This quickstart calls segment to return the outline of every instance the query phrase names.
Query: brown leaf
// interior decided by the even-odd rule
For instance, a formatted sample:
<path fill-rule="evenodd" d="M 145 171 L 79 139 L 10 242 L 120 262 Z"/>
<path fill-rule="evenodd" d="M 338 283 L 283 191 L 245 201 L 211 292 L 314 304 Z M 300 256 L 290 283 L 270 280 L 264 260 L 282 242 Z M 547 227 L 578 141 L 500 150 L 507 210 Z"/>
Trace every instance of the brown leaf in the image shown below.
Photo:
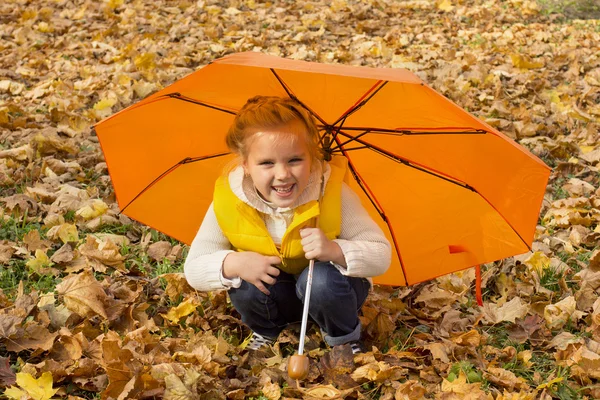
<path fill-rule="evenodd" d="M 74 257 L 75 253 L 74 255 L 73 249 L 69 243 L 65 243 L 62 247 L 53 254 L 50 258 L 51 261 L 58 264 L 62 263 L 66 263 L 72 261 Z"/>
<path fill-rule="evenodd" d="M 120 270 L 125 271 L 124 262 L 123 264 L 124 258 L 120 253 L 120 248 L 110 240 L 102 241 L 98 240 L 91 235 L 88 235 L 85 244 L 79 247 L 80 253 L 92 261 L 96 261 L 102 265 L 110 266 Z"/>
<path fill-rule="evenodd" d="M 0 357 L 0 386 L 5 387 L 13 385 L 16 383 L 16 375 L 10 368 L 9 359 L 4 357 Z"/>
<path fill-rule="evenodd" d="M 166 241 L 160 241 L 150 245 L 147 250 L 148 256 L 157 261 L 163 261 L 163 260 L 171 250 L 171 244 Z"/>
<path fill-rule="evenodd" d="M 188 283 L 183 273 L 168 273 L 166 274 L 160 275 L 160 279 L 165 279 L 167 283 L 167 287 L 165 292 L 170 299 L 173 300 L 177 299 L 179 296 L 184 295 L 188 293 L 194 293 L 195 291 Z"/>
<path fill-rule="evenodd" d="M 73 361 L 78 360 L 82 357 L 83 353 L 82 345 L 74 336 L 64 335 L 60 335 L 54 343 L 52 348 L 49 353 L 49 357 L 55 360 L 60 362 L 67 361 Z"/>
<path fill-rule="evenodd" d="M 5 338 L 9 338 L 15 335 L 19 332 L 19 328 L 24 318 L 14 315 L 4 314 L 0 314 L 0 337 Z"/>
<path fill-rule="evenodd" d="M 530 388 L 524 378 L 518 377 L 512 372 L 502 368 L 488 367 L 486 372 L 484 372 L 484 376 L 487 380 L 505 388 L 511 391 L 515 390 L 526 389 Z"/>
<path fill-rule="evenodd" d="M 50 241 L 41 239 L 38 230 L 32 230 L 23 236 L 23 241 L 27 247 L 29 252 L 34 252 L 38 250 L 46 251 L 52 247 L 52 243 Z"/>
<path fill-rule="evenodd" d="M 22 216 L 26 214 L 29 216 L 37 215 L 38 208 L 39 208 L 36 201 L 30 197 L 23 194 L 17 194 L 11 196 L 5 197 L 0 200 L 6 203 L 6 207 L 18 216 Z"/>
<path fill-rule="evenodd" d="M 9 240 L 4 240 L 0 241 L 0 264 L 6 265 L 8 263 L 15 251 L 14 247 L 12 246 L 16 245 L 16 243 L 8 241 Z"/>
<path fill-rule="evenodd" d="M 68 309 L 84 317 L 88 317 L 98 314 L 104 318 L 108 318 L 105 310 L 106 294 L 100 284 L 89 270 L 87 270 L 79 274 L 68 275 L 56 288 L 58 294 L 64 297 L 64 302 Z"/>
<path fill-rule="evenodd" d="M 57 335 L 57 333 L 52 333 L 46 328 L 34 323 L 27 323 L 22 332 L 20 332 L 18 336 L 6 342 L 6 347 L 8 351 L 19 352 L 27 349 L 48 351 L 52 346 Z"/>

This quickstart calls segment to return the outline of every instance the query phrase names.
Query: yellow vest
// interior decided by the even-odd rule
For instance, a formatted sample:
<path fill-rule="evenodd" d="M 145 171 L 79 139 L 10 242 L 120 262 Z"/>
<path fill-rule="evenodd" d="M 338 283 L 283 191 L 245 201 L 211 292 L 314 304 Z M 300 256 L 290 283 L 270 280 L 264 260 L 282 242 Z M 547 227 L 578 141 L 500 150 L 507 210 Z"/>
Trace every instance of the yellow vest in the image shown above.
<path fill-rule="evenodd" d="M 270 256 L 279 256 L 282 260 L 282 264 L 277 267 L 290 274 L 300 273 L 308 264 L 308 260 L 304 256 L 304 252 L 301 244 L 300 229 L 314 226 L 313 218 L 319 217 L 319 226 L 329 240 L 339 237 L 341 226 L 341 193 L 342 183 L 345 177 L 347 168 L 347 161 L 345 157 L 334 157 L 330 163 L 331 173 L 326 185 L 325 190 L 320 202 L 314 200 L 295 208 L 293 218 L 285 233 L 279 250 L 270 236 L 265 224 L 258 211 L 238 198 L 230 188 L 227 176 L 222 176 L 216 181 L 213 201 L 213 205 L 217 220 L 221 229 L 236 251 L 251 251 Z"/>

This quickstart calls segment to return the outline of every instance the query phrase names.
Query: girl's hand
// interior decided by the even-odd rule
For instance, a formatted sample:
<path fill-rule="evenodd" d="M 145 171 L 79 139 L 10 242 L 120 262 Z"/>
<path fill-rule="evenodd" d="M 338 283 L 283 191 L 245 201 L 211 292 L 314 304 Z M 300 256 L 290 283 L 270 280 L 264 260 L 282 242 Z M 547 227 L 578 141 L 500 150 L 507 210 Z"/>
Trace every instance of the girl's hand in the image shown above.
<path fill-rule="evenodd" d="M 238 277 L 256 286 L 264 294 L 269 295 L 270 291 L 264 285 L 272 285 L 276 282 L 276 278 L 279 274 L 280 270 L 273 266 L 281 263 L 281 258 L 274 256 L 265 256 L 255 252 L 235 252 L 227 255 L 223 263 L 223 276 L 228 279 Z"/>
<path fill-rule="evenodd" d="M 323 261 L 332 261 L 343 266 L 346 266 L 345 258 L 340 247 L 336 242 L 329 240 L 319 228 L 305 228 L 301 230 L 300 229 L 301 243 L 307 259 L 313 259 Z"/>

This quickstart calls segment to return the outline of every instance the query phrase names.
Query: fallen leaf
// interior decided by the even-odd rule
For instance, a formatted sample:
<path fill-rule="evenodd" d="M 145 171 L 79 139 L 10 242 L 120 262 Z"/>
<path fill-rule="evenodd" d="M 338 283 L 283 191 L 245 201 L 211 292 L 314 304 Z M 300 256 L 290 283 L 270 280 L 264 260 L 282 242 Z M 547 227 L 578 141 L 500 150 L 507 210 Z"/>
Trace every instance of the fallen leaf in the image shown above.
<path fill-rule="evenodd" d="M 503 321 L 506 321 L 514 323 L 516 319 L 524 318 L 527 314 L 530 307 L 523 303 L 520 297 L 516 297 L 511 300 L 500 307 L 493 303 L 485 302 L 483 308 L 483 316 L 485 320 L 493 324 L 496 324 Z"/>
<path fill-rule="evenodd" d="M 16 383 L 21 389 L 13 387 L 7 389 L 4 393 L 7 396 L 12 399 L 19 400 L 27 396 L 37 400 L 49 400 L 59 389 L 53 389 L 53 383 L 52 374 L 49 372 L 44 372 L 40 378 L 36 379 L 29 373 L 16 373 Z"/>
<path fill-rule="evenodd" d="M 72 274 L 63 279 L 61 283 L 56 286 L 57 293 L 63 297 L 66 307 L 70 310 L 84 317 L 88 317 L 97 314 L 104 318 L 108 318 L 105 310 L 106 294 L 100 284 L 89 270 L 87 270 L 79 274 Z"/>
<path fill-rule="evenodd" d="M 553 329 L 557 329 L 562 327 L 570 320 L 576 321 L 584 315 L 585 313 L 576 310 L 576 302 L 574 296 L 568 296 L 568 297 L 554 304 L 546 306 L 544 310 L 544 317 L 549 328 Z"/>
<path fill-rule="evenodd" d="M 16 383 L 16 375 L 10 368 L 9 359 L 4 357 L 0 357 L 0 386 L 5 387 L 12 385 Z"/>
<path fill-rule="evenodd" d="M 194 312 L 198 306 L 197 301 L 193 298 L 189 298 L 175 307 L 173 307 L 169 310 L 167 314 L 161 314 L 169 321 L 174 324 L 178 324 L 180 319 Z"/>

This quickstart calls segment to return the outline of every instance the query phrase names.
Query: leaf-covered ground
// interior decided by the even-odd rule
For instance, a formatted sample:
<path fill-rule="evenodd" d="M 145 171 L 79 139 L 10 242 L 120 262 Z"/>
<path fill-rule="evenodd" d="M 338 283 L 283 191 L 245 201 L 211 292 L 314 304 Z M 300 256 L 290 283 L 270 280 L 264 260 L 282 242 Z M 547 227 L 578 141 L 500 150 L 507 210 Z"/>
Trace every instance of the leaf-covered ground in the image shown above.
<path fill-rule="evenodd" d="M 597 246 L 600 235 L 600 184 L 598 179 L 600 115 L 600 24 L 596 0 L 558 1 L 355 0 L 262 2 L 253 0 L 146 1 L 38 0 L 4 0 L 0 5 L 0 208 L 0 384 L 9 398 L 195 399 L 362 398 L 397 399 L 600 399 L 600 257 Z M 316 327 L 310 327 L 307 349 L 312 361 L 308 379 L 299 385 L 286 377 L 287 360 L 299 344 L 295 328 L 285 331 L 272 350 L 252 355 L 241 348 L 248 333 L 223 292 L 195 293 L 179 273 L 188 248 L 119 214 L 105 164 L 91 125 L 227 53 L 248 50 L 319 62 L 410 69 L 447 97 L 518 141 L 554 168 L 541 213 L 532 253 L 483 266 L 484 307 L 478 307 L 473 297 L 474 271 L 467 271 L 408 288 L 377 287 L 364 308 L 362 319 L 368 352 L 352 358 L 348 348 L 327 349 Z"/>

